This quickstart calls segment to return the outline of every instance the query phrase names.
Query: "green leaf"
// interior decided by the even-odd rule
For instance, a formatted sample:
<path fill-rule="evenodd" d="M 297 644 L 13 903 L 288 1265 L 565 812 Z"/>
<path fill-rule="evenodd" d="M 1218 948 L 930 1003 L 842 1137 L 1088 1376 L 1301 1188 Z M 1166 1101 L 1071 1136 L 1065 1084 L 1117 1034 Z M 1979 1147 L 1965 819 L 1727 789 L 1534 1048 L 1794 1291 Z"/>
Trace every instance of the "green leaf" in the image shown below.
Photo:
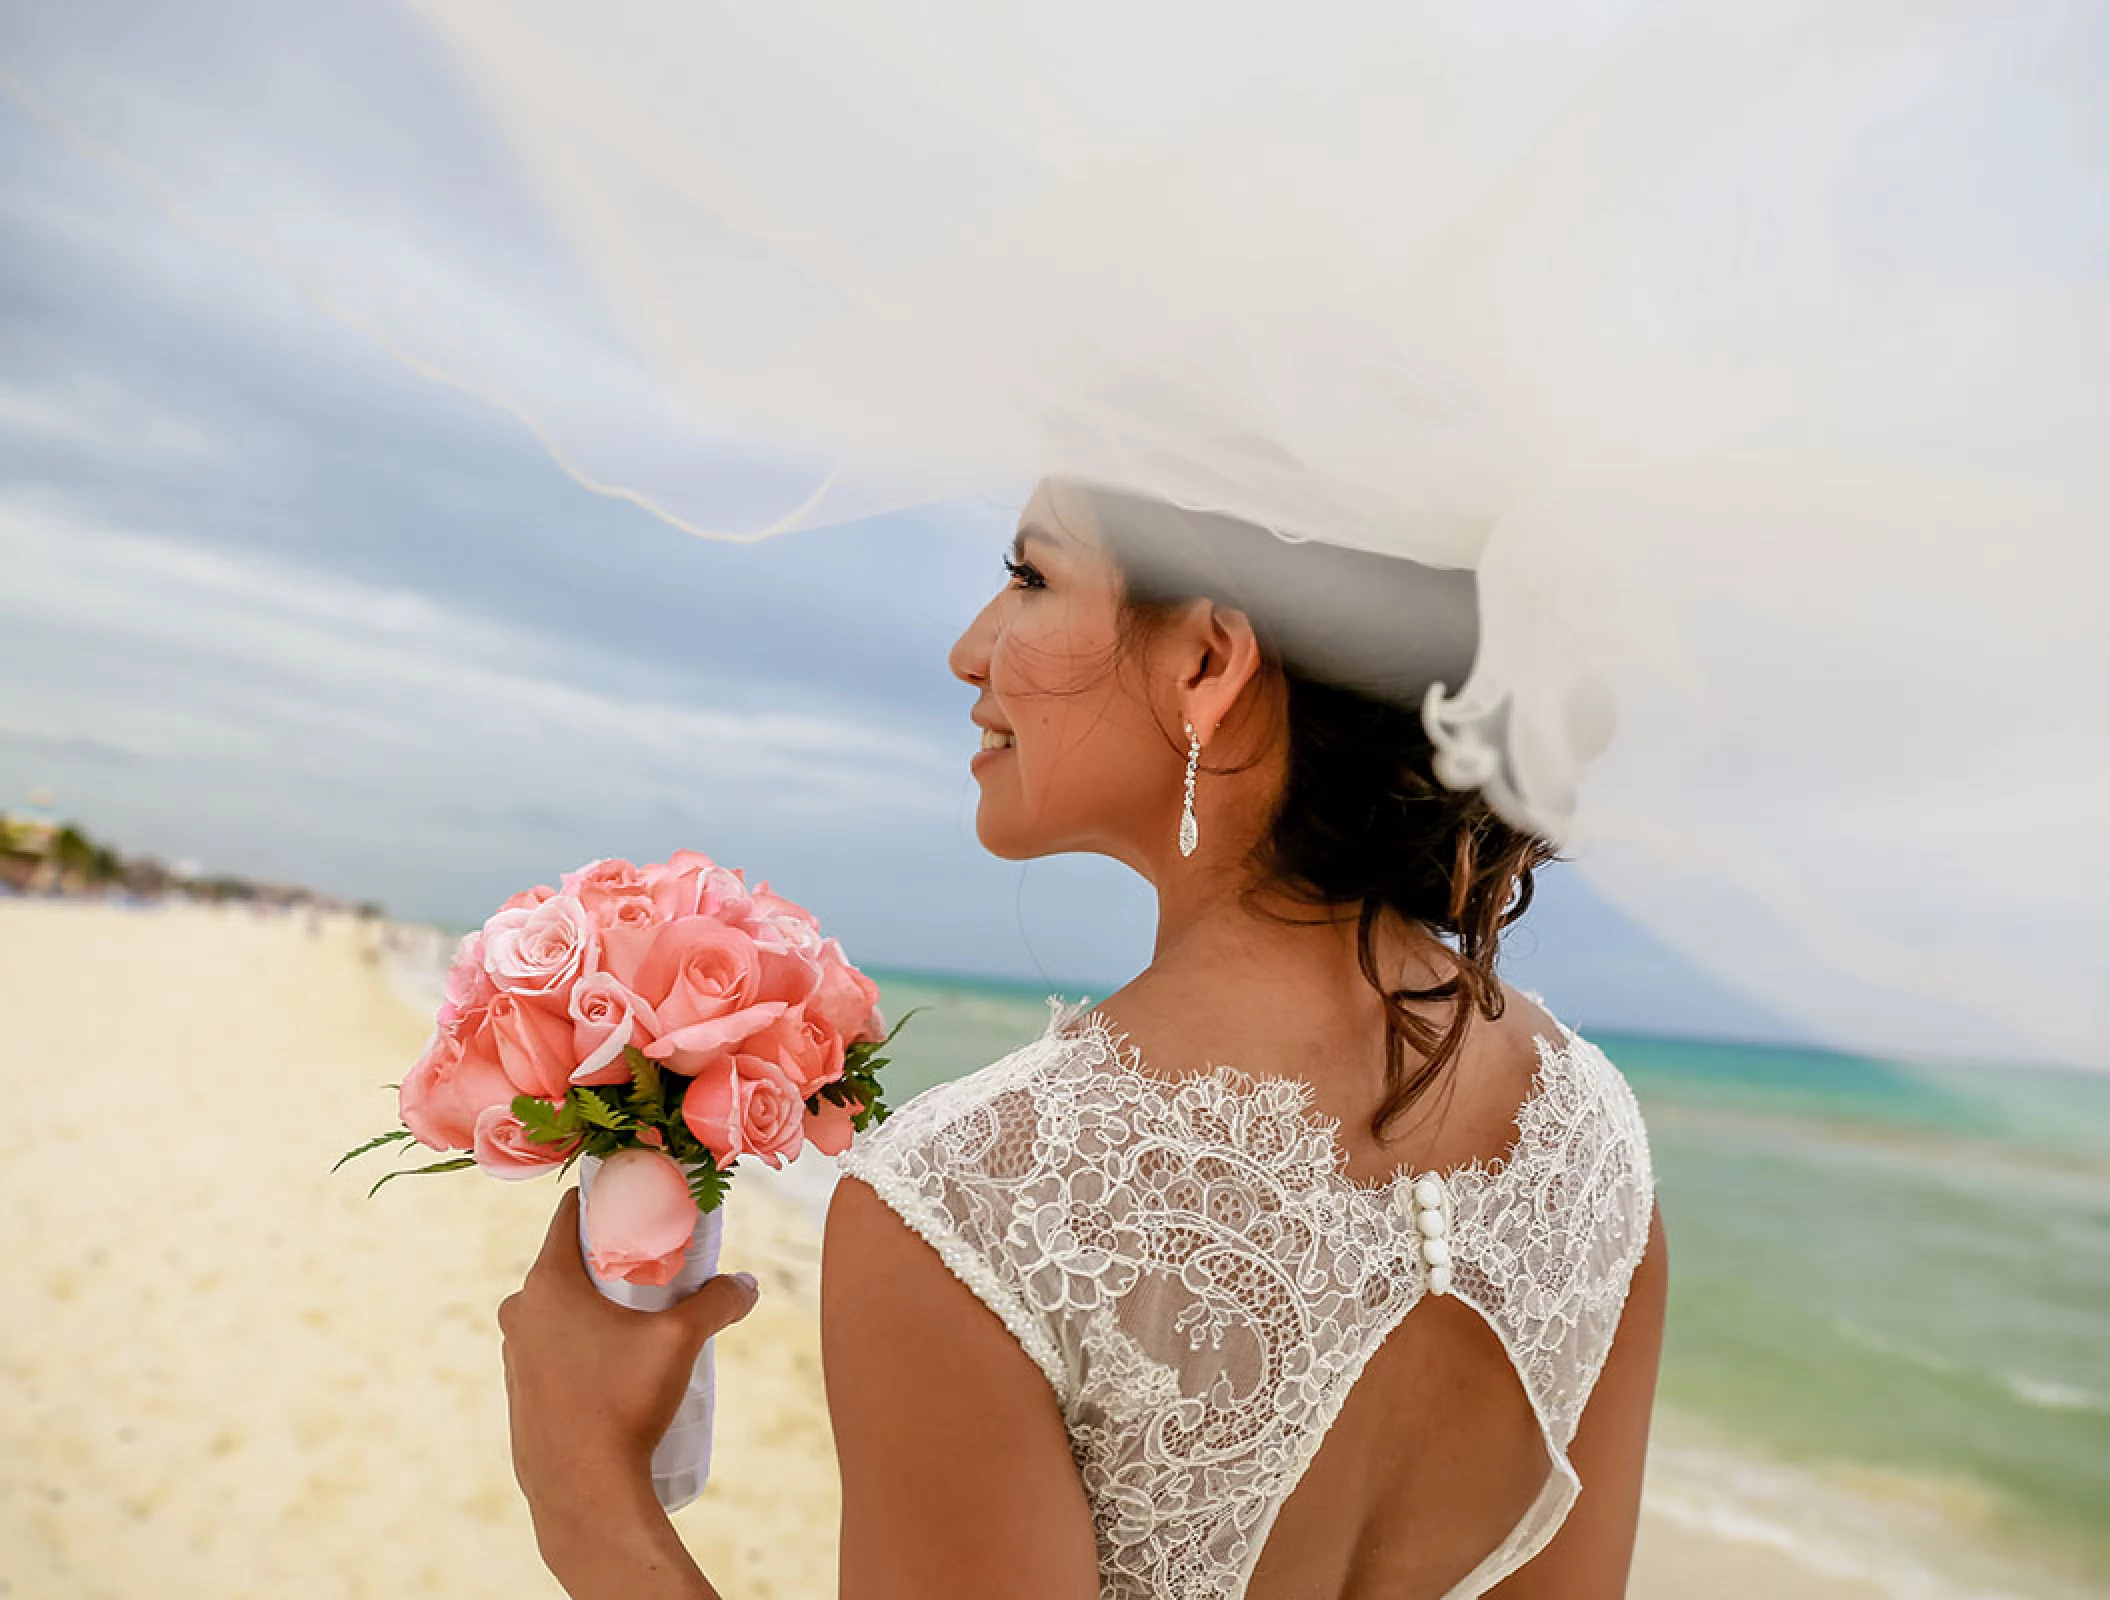
<path fill-rule="evenodd" d="M 679 1162 L 689 1164 L 709 1158 L 707 1149 L 682 1119 L 675 1117 L 661 1125 L 665 1134 L 667 1153 Z"/>
<path fill-rule="evenodd" d="M 654 1120 L 664 1113 L 663 1082 L 659 1066 L 634 1045 L 625 1049 L 624 1058 L 632 1074 L 631 1101 L 634 1108 Z"/>
<path fill-rule="evenodd" d="M 512 1113 L 534 1142 L 555 1143 L 574 1136 L 562 1127 L 558 1108 L 539 1097 L 523 1094 L 515 1097 L 511 1104 Z"/>
<path fill-rule="evenodd" d="M 717 1168 L 715 1161 L 706 1150 L 701 1161 L 688 1172 L 689 1191 L 700 1212 L 708 1212 L 722 1204 L 728 1191 L 733 1174 Z"/>
<path fill-rule="evenodd" d="M 896 1025 L 886 1031 L 886 1039 L 860 1039 L 843 1052 L 853 1066 L 862 1066 L 881 1051 L 895 1042 L 895 1034 L 901 1031 L 918 1011 L 928 1011 L 931 1007 L 919 1005 L 902 1014 Z"/>
<path fill-rule="evenodd" d="M 838 1105 L 849 1105 L 854 1099 L 861 1108 L 852 1113 L 851 1123 L 853 1132 L 861 1132 L 890 1115 L 892 1110 L 883 1103 L 883 1089 L 875 1078 L 866 1073 L 848 1074 L 823 1086 L 808 1107 L 818 1112 L 818 1100 L 825 1099 Z"/>
<path fill-rule="evenodd" d="M 573 1086 L 568 1099 L 577 1106 L 580 1116 L 595 1128 L 615 1131 L 634 1127 L 632 1119 L 610 1106 L 605 1099 L 592 1088 Z"/>
<path fill-rule="evenodd" d="M 398 1177 L 423 1175 L 464 1169 L 476 1165 L 472 1157 L 464 1156 L 440 1161 L 417 1169 L 403 1169 L 383 1175 L 369 1191 L 369 1199 L 386 1183 Z"/>
<path fill-rule="evenodd" d="M 348 1151 L 337 1160 L 329 1171 L 334 1172 L 354 1158 L 391 1143 L 411 1139 L 415 1136 L 407 1130 L 398 1129 L 375 1137 Z"/>

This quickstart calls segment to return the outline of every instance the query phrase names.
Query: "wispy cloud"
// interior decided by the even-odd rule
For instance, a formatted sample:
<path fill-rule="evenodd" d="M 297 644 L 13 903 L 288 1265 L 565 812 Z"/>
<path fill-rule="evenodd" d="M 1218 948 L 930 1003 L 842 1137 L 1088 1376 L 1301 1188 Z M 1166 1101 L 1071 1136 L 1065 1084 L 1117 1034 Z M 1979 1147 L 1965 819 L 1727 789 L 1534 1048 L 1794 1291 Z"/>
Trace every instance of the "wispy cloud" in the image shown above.
<path fill-rule="evenodd" d="M 946 648 L 989 591 L 1015 506 L 953 508 L 741 548 L 707 545 L 574 489 L 512 420 L 408 375 L 253 261 L 172 224 L 140 191 L 0 103 L 0 632 L 0 797 L 38 782 L 119 843 L 377 897 L 408 914 L 466 921 L 521 883 L 599 853 L 653 856 L 687 843 L 761 870 L 828 909 L 832 926 L 881 960 L 1114 981 L 1148 959 L 1152 897 L 1126 870 L 1096 857 L 998 863 L 975 845 L 967 690 L 945 669 Z M 1951 772 L 1947 728 L 1930 729 L 1911 795 L 1814 789 L 1802 778 L 1812 742 L 1851 740 L 1854 722 L 1832 715 L 1835 674 L 1763 640 L 1735 642 L 1781 699 L 1815 709 L 1733 731 L 1687 793 L 1694 816 L 1766 813 L 1772 837 L 1798 845 L 1803 879 L 1854 885 L 1862 901 L 1817 906 L 1827 928 L 1889 934 L 1892 946 L 1814 941 L 1709 853 L 1552 874 L 1504 969 L 1584 1020 L 1750 1035 L 1808 1031 L 1869 1048 L 1998 1051 L 2032 1037 L 2030 986 L 2083 986 L 2102 947 L 2093 904 L 2059 868 L 2110 799 L 2103 769 L 2019 754 L 2015 766 L 2060 777 L 2010 786 Z M 331 10 L 282 52 L 262 0 L 214 0 L 179 12 L 134 0 L 87 0 L 0 16 L 0 58 L 97 97 L 111 128 L 155 126 L 157 158 L 214 217 L 254 234 L 345 226 L 288 175 L 331 170 L 385 228 L 392 183 L 434 184 L 414 205 L 460 231 L 448 254 L 489 265 L 477 282 L 436 281 L 409 239 L 390 261 L 428 304 L 452 308 L 432 344 L 561 376 L 601 439 L 764 520 L 793 480 L 730 449 L 686 454 L 659 436 L 532 212 L 428 86 L 433 66 L 380 9 Z M 344 93 L 343 60 L 391 115 L 353 146 L 230 147 L 202 116 L 157 99 L 172 80 L 281 97 L 290 141 L 320 137 L 299 115 L 306 98 Z M 1988 841 L 2012 841 L 2007 875 L 1970 889 L 1974 918 L 1944 921 L 1959 861 L 1985 861 Z M 2104 1038 L 2102 1002 L 2065 1001 L 2061 1041 Z M 443 174 L 415 157 L 442 146 L 461 159 Z"/>
<path fill-rule="evenodd" d="M 533 796 L 546 815 L 593 815 L 672 798 L 694 807 L 755 803 L 814 827 L 855 817 L 901 825 L 951 814 L 961 753 L 920 732 L 808 711 L 763 708 L 766 681 L 727 685 L 723 704 L 691 704 L 648 693 L 595 687 L 623 675 L 626 662 L 581 643 L 451 609 L 429 597 L 274 561 L 113 529 L 19 497 L 0 503 L 0 564 L 34 577 L 0 597 L 0 617 L 18 640 L 36 632 L 47 671 L 0 689 L 0 729 L 45 742 L 90 738 L 144 761 L 204 763 L 231 784 L 277 782 L 295 770 L 378 802 L 398 789 L 406 768 L 498 794 Z M 113 704 L 95 663 L 126 662 L 124 698 Z"/>

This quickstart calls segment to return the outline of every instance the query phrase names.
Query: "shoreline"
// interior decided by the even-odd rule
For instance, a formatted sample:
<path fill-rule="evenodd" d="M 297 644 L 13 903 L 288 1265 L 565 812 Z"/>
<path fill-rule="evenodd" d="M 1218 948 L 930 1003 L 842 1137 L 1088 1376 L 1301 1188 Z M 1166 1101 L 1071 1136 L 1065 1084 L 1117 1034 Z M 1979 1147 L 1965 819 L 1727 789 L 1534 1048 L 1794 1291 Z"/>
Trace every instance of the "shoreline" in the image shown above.
<path fill-rule="evenodd" d="M 18 980 L 5 1064 L 17 1097 L 35 1094 L 54 1064 L 127 1089 L 115 1105 L 150 1130 L 139 1140 L 113 1139 L 108 1123 L 48 1118 L 0 1172 L 0 1200 L 18 1220 L 27 1311 L 0 1322 L 0 1373 L 19 1398 L 0 1418 L 0 1591 L 46 1596 L 152 1593 L 177 1599 L 292 1592 L 305 1596 L 558 1594 L 537 1558 L 507 1458 L 495 1312 L 538 1248 L 556 1186 L 496 1183 L 469 1171 L 364 1197 L 381 1165 L 328 1169 L 344 1148 L 393 1123 L 393 1082 L 430 1035 L 431 1009 L 405 984 L 406 951 L 350 918 L 305 920 L 227 908 L 0 899 L 0 958 Z M 834 1592 L 839 1496 L 818 1344 L 821 1225 L 836 1169 L 811 1154 L 781 1171 L 743 1171 L 727 1214 L 724 1260 L 761 1278 L 761 1302 L 719 1345 L 713 1477 L 703 1497 L 674 1519 L 705 1569 L 728 1596 L 797 1599 Z M 1854 1559 L 1797 1526 L 1800 1484 L 1830 1481 L 1744 1455 L 1689 1419 L 1659 1413 L 1632 1582 L 1634 1600 L 1779 1596 L 1860 1600 L 1935 1593 L 1899 1546 Z M 255 1138 L 200 1137 L 267 1112 L 280 1119 Z M 1941 1523 L 1943 1505 L 1932 1498 L 1907 1521 Z M 1728 1494 L 1733 1472 L 1765 1493 Z"/>

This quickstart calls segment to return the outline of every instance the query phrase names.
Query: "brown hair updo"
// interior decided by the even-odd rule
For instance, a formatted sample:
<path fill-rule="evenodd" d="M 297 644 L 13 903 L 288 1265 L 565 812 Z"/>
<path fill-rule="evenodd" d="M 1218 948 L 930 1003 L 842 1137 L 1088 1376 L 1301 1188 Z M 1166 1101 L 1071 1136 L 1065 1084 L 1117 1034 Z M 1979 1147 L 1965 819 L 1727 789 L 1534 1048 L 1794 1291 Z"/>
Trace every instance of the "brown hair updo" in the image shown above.
<path fill-rule="evenodd" d="M 1501 932 L 1529 910 L 1535 870 L 1561 858 L 1547 840 L 1507 823 L 1477 791 L 1450 790 L 1434 776 L 1435 749 L 1421 718 L 1421 701 L 1431 683 L 1463 684 L 1478 640 L 1473 574 L 1323 544 L 1289 542 L 1256 525 L 1072 481 L 1091 506 L 1124 585 L 1117 631 L 1122 651 L 1135 653 L 1186 604 L 1203 597 L 1246 613 L 1265 661 L 1263 693 L 1282 695 L 1287 729 L 1287 776 L 1269 825 L 1247 859 L 1246 899 L 1262 887 L 1316 908 L 1357 907 L 1359 968 L 1386 1005 L 1386 1092 L 1370 1124 L 1377 1139 L 1436 1082 L 1462 1046 L 1473 1011 L 1493 1021 L 1503 1013 L 1503 992 L 1495 970 Z M 1431 932 L 1455 958 L 1454 974 L 1428 988 L 1391 988 L 1377 966 L 1373 933 L 1386 909 Z M 1410 1002 L 1454 1001 L 1448 1025 L 1435 1026 L 1407 1009 Z"/>

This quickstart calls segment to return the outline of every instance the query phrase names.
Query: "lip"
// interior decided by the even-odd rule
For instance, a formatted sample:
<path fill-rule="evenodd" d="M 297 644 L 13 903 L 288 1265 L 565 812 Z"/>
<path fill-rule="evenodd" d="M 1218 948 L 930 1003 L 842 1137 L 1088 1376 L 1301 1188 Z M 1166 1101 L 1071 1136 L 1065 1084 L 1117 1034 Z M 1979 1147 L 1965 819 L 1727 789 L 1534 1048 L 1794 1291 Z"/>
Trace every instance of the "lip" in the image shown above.
<path fill-rule="evenodd" d="M 970 722 L 978 728 L 1010 735 L 1014 741 L 1011 746 L 989 749 L 978 749 L 970 755 L 970 772 L 978 772 L 987 761 L 1015 749 L 1016 732 L 981 715 L 970 714 Z"/>

